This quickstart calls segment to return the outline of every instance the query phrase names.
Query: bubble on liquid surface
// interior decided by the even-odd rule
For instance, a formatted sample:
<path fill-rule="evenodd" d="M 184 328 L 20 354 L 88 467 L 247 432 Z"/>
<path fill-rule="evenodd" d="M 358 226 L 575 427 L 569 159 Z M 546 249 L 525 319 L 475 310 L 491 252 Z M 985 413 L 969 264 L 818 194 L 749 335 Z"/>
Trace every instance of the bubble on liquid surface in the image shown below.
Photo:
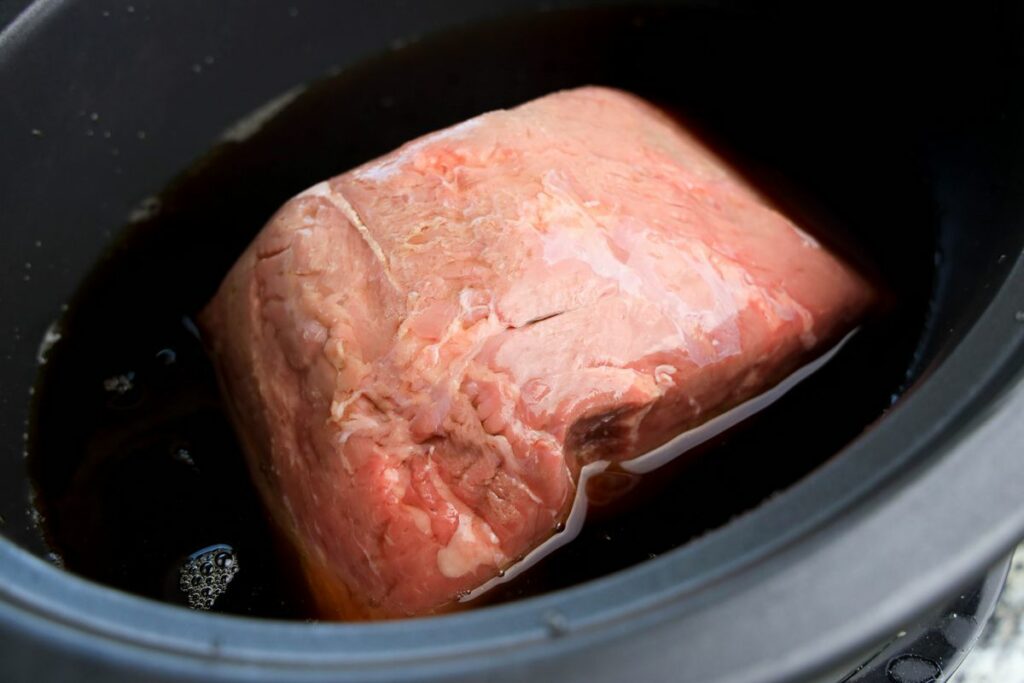
<path fill-rule="evenodd" d="M 180 570 L 179 581 L 179 589 L 186 595 L 190 608 L 200 610 L 208 610 L 212 608 L 216 600 L 225 592 L 237 573 L 239 568 L 237 556 L 233 548 L 225 544 L 217 544 L 197 551 L 188 557 Z"/>
<path fill-rule="evenodd" d="M 155 356 L 156 360 L 162 365 L 167 366 L 174 364 L 177 359 L 177 353 L 171 348 L 163 348 L 156 353 Z"/>
<path fill-rule="evenodd" d="M 176 445 L 171 447 L 171 456 L 174 461 L 192 468 L 196 468 L 196 464 L 192 454 L 188 446 L 182 445 Z"/>
<path fill-rule="evenodd" d="M 107 406 L 112 409 L 123 410 L 137 407 L 141 403 L 143 393 L 140 388 L 137 375 L 134 371 L 130 371 L 114 375 L 103 380 L 103 388 L 106 394 Z"/>
<path fill-rule="evenodd" d="M 105 391 L 119 395 L 124 395 L 130 392 L 134 387 L 135 372 L 128 372 L 123 374 L 115 375 L 104 380 L 103 384 Z"/>

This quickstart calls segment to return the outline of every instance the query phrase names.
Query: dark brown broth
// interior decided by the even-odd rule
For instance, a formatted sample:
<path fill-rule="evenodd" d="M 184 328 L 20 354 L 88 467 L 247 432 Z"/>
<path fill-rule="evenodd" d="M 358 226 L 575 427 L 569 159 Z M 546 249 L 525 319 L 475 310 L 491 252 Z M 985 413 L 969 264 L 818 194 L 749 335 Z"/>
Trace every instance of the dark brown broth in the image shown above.
<path fill-rule="evenodd" d="M 384 152 L 413 137 L 495 107 L 512 105 L 561 87 L 597 82 L 622 87 L 669 106 L 727 145 L 732 158 L 816 234 L 872 267 L 894 296 L 887 312 L 868 323 L 835 360 L 776 404 L 678 462 L 642 479 L 625 502 L 593 509 L 580 536 L 524 574 L 479 599 L 489 603 L 535 595 L 592 579 L 658 556 L 721 525 L 789 485 L 838 452 L 884 412 L 906 384 L 933 277 L 932 238 L 912 188 L 884 185 L 886 170 L 875 170 L 875 189 L 901 233 L 889 236 L 867 221 L 874 216 L 847 195 L 822 192 L 813 149 L 773 148 L 765 132 L 805 123 L 772 119 L 771 111 L 740 117 L 734 92 L 694 73 L 685 98 L 653 68 L 668 44 L 702 46 L 700 15 L 593 10 L 573 15 L 556 13 L 460 31 L 402 48 L 315 84 L 245 141 L 220 144 L 147 205 L 152 215 L 129 226 L 76 294 L 59 326 L 62 339 L 50 352 L 37 389 L 29 462 L 46 538 L 67 569 L 100 582 L 155 599 L 187 604 L 177 573 L 190 554 L 212 544 L 229 544 L 236 552 L 239 571 L 213 609 L 264 617 L 309 618 L 312 614 L 256 496 L 217 391 L 214 375 L 191 321 L 239 253 L 278 205 L 301 189 Z M 859 183 L 855 169 L 828 181 Z M 890 161 L 893 179 L 900 176 L 898 159 Z M 857 141 L 853 132 L 844 138 L 852 150 Z"/>

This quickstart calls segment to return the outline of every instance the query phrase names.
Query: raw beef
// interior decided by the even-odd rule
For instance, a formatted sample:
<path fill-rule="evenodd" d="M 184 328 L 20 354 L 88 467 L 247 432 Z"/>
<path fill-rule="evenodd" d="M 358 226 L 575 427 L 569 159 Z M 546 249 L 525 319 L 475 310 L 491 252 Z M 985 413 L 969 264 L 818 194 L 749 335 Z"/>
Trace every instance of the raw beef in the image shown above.
<path fill-rule="evenodd" d="M 769 388 L 850 330 L 872 300 L 871 286 L 776 210 L 670 117 L 632 95 L 590 86 L 550 95 L 510 110 L 491 112 L 430 135 L 301 193 L 281 208 L 235 265 L 200 319 L 263 500 L 294 548 L 305 579 L 324 616 L 346 618 L 394 617 L 443 611 L 550 537 L 569 514 L 581 468 L 590 461 L 625 461 Z"/>

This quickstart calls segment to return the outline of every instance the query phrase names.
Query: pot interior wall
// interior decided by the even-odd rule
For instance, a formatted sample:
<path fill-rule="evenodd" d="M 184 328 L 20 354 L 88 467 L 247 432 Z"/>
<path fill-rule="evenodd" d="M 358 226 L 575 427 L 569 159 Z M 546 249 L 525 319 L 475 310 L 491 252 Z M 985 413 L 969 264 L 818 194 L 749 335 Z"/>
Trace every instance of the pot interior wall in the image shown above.
<path fill-rule="evenodd" d="M 369 80 L 341 119 L 325 119 L 303 139 L 281 137 L 279 155 L 247 155 L 236 145 L 237 173 L 223 181 L 242 205 L 240 221 L 196 245 L 196 263 L 182 264 L 182 277 L 207 278 L 207 292 L 272 209 L 300 188 L 390 149 L 411 137 L 493 108 L 511 105 L 562 87 L 593 83 L 624 87 L 672 108 L 739 159 L 783 206 L 826 228 L 840 246 L 870 262 L 881 278 L 920 304 L 906 323 L 919 328 L 915 349 L 894 349 L 911 390 L 960 342 L 997 291 L 1024 246 L 1021 152 L 1024 101 L 1012 85 L 1021 67 L 1018 35 L 999 13 L 917 15 L 906 9 L 876 12 L 861 4 L 817 10 L 793 5 L 706 3 L 582 10 L 561 2 L 538 14 L 526 3 L 508 1 L 485 9 L 452 1 L 425 8 L 321 2 L 297 7 L 249 7 L 226 22 L 227 5 L 136 3 L 132 9 L 103 10 L 83 2 L 58 5 L 0 38 L 0 84 L 20 96 L 0 113 L 0 130 L 4 131 L 0 234 L 0 508 L 3 536 L 45 554 L 29 510 L 24 440 L 40 342 L 74 290 L 137 206 L 210 149 L 233 122 L 275 95 L 334 70 L 358 68 L 369 57 L 392 65 L 384 79 Z M 416 47 L 441 29 L 453 32 L 428 52 Z"/>

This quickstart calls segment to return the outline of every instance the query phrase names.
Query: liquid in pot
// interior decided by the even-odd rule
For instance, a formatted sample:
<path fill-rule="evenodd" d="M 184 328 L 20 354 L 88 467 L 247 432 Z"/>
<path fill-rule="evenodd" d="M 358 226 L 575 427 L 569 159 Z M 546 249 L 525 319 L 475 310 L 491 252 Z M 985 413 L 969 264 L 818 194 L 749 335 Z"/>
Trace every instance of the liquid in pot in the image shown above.
<path fill-rule="evenodd" d="M 631 494 L 608 505 L 593 505 L 580 536 L 516 578 L 479 598 L 478 603 L 495 603 L 557 590 L 649 560 L 730 521 L 824 463 L 886 411 L 907 383 L 933 277 L 930 224 L 914 189 L 900 186 L 901 159 L 876 175 L 888 220 L 900 224 L 898 235 L 869 224 L 852 192 L 857 168 L 831 170 L 827 182 L 851 188 L 818 195 L 813 134 L 806 137 L 807 149 L 775 149 L 765 135 L 781 126 L 799 128 L 800 121 L 773 121 L 771 112 L 741 117 L 729 86 L 696 76 L 683 88 L 665 67 L 689 35 L 700 49 L 701 23 L 717 19 L 680 11 L 592 10 L 550 14 L 463 30 L 414 43 L 315 83 L 268 120 L 249 119 L 156 197 L 149 199 L 80 288 L 57 326 L 62 338 L 48 353 L 36 393 L 29 462 L 46 539 L 68 570 L 142 596 L 204 609 L 274 618 L 316 618 L 252 486 L 193 320 L 239 253 L 283 200 L 313 183 L 396 147 L 407 139 L 498 106 L 512 105 L 559 88 L 593 82 L 620 87 L 657 101 L 707 132 L 773 198 L 818 238 L 870 267 L 892 295 L 886 310 L 862 328 L 835 359 L 772 406 L 667 467 L 638 479 L 619 472 Z"/>

